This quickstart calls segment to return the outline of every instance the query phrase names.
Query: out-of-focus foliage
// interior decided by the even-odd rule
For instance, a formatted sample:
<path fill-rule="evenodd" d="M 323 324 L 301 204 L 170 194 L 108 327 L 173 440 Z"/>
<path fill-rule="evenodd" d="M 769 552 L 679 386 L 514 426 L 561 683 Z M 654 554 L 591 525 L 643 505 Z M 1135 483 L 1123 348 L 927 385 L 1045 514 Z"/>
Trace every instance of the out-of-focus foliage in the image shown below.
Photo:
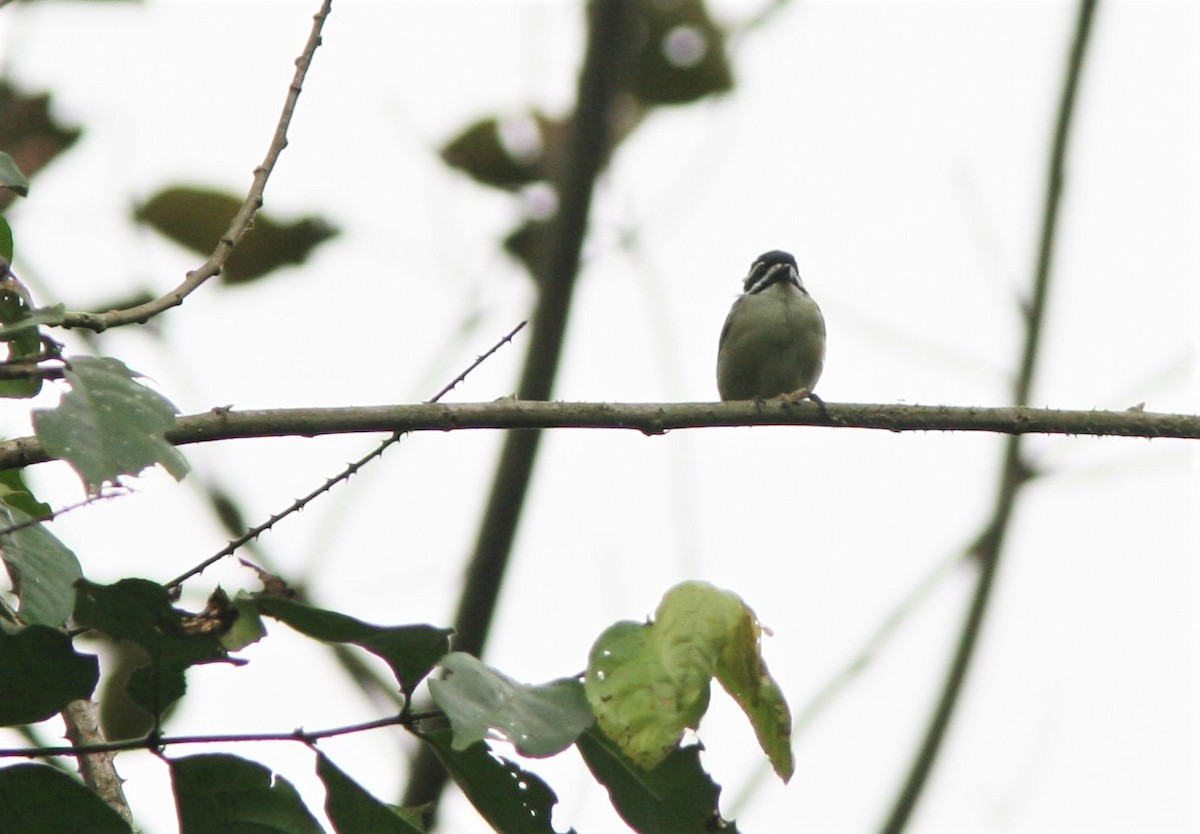
<path fill-rule="evenodd" d="M 7 153 L 26 178 L 31 178 L 61 153 L 77 141 L 82 132 L 79 128 L 65 126 L 54 119 L 50 112 L 50 95 L 44 93 L 31 95 L 21 92 L 6 80 L 0 79 L 0 149 Z M 0 188 L 0 211 L 6 208 L 17 195 L 11 191 Z"/>
<path fill-rule="evenodd" d="M 191 186 L 175 186 L 160 191 L 135 210 L 135 219 L 155 229 L 170 239 L 202 256 L 209 256 L 226 233 L 243 202 L 242 198 L 214 190 Z M 225 263 L 221 277 L 227 285 L 253 281 L 281 267 L 303 264 L 316 246 L 340 233 L 336 228 L 320 217 L 310 216 L 289 223 L 278 220 L 259 210 L 243 237 Z"/>

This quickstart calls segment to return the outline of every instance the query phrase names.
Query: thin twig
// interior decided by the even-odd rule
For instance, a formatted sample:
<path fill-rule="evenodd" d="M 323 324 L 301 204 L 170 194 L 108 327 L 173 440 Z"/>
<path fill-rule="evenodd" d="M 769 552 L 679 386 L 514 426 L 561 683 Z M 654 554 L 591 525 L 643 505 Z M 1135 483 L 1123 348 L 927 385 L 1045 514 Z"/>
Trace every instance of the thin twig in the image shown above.
<path fill-rule="evenodd" d="M 98 494 L 90 496 L 74 504 L 66 505 L 43 516 L 31 517 L 24 521 L 0 529 L 0 539 L 14 533 L 55 519 L 65 514 L 101 501 L 126 495 L 128 490 L 120 488 L 116 490 L 107 490 Z"/>
<path fill-rule="evenodd" d="M 993 515 L 970 552 L 978 561 L 979 573 L 955 651 L 948 668 L 943 687 L 909 771 L 881 828 L 882 834 L 898 834 L 904 830 L 929 777 L 959 699 L 972 660 L 987 609 L 1018 491 L 1033 476 L 1022 455 L 1021 434 L 1008 438 Z M 1080 77 L 1097 0 L 1082 0 L 1070 49 L 1049 156 L 1041 233 L 1030 301 L 1026 309 L 1027 319 L 1026 336 L 1014 389 L 1014 402 L 1020 407 L 1028 402 L 1032 388 L 1050 282 L 1051 267 L 1063 185 L 1066 151 Z"/>
<path fill-rule="evenodd" d="M 318 497 L 340 483 L 346 481 L 373 460 L 381 456 L 385 450 L 402 439 L 407 432 L 403 430 L 397 430 L 388 438 L 362 457 L 346 466 L 343 470 L 303 497 L 296 500 L 284 510 L 269 517 L 266 521 L 248 529 L 241 535 L 232 540 L 222 549 L 179 576 L 167 583 L 166 587 L 171 588 L 196 575 L 223 558 L 231 555 L 248 542 L 254 539 L 288 516 L 301 510 Z M 462 382 L 469 374 L 504 345 L 510 343 L 512 339 L 527 323 L 522 321 L 475 360 L 428 401 L 426 405 L 432 405 Z"/>
<path fill-rule="evenodd" d="M 321 43 L 322 28 L 331 10 L 331 0 L 325 0 L 313 18 L 313 25 L 301 55 L 295 61 L 296 68 L 273 136 L 264 160 L 254 171 L 253 181 L 245 199 L 226 232 L 205 262 L 187 274 L 183 282 L 165 295 L 145 303 L 104 313 L 68 312 L 61 326 L 101 332 L 109 328 L 134 323 L 144 323 L 158 314 L 182 304 L 184 299 L 209 279 L 219 274 L 230 255 L 249 227 L 255 214 L 262 206 L 265 187 L 280 155 L 287 144 L 287 134 L 306 75 L 316 50 Z"/>
<path fill-rule="evenodd" d="M 158 749 L 171 745 L 258 742 L 297 741 L 310 745 L 322 739 L 351 734 L 392 726 L 412 726 L 421 721 L 440 716 L 442 712 L 430 712 L 401 714 L 350 725 L 314 731 L 305 731 L 299 728 L 288 733 L 270 733 L 157 736 L 113 742 L 101 742 L 76 745 L 16 748 L 0 748 L 0 758 L 42 758 L 88 754 L 101 754 L 143 749 Z"/>

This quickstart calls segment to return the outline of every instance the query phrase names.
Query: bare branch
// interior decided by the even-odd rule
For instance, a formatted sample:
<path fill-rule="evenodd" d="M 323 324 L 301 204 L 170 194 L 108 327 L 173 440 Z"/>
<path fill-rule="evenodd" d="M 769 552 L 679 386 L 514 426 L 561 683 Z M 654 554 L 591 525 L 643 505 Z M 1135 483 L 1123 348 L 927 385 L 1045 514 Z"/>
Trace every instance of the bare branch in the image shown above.
<path fill-rule="evenodd" d="M 182 304 L 184 299 L 209 279 L 220 273 L 225 263 L 250 226 L 254 216 L 262 206 L 265 187 L 279 157 L 287 143 L 287 134 L 305 78 L 315 52 L 321 41 L 321 30 L 331 10 L 331 0 L 325 0 L 313 19 L 313 25 L 301 55 L 295 61 L 296 67 L 275 132 L 263 162 L 255 169 L 252 184 L 242 205 L 233 219 L 228 230 L 205 262 L 187 274 L 184 281 L 168 293 L 151 301 L 131 307 L 102 313 L 68 312 L 61 326 L 100 332 L 112 327 L 145 322 L 162 312 Z"/>
<path fill-rule="evenodd" d="M 1200 415 L 1141 411 L 1062 410 L 1024 407 L 988 407 L 826 403 L 830 420 L 812 403 L 751 402 L 622 403 L 547 402 L 503 399 L 492 402 L 349 407 L 274 409 L 238 411 L 226 405 L 198 415 L 182 416 L 166 439 L 177 445 L 245 438 L 386 432 L 447 431 L 474 429 L 548 429 L 597 428 L 635 430 L 650 436 L 682 429 L 747 426 L 801 426 L 906 431 L 988 432 L 1012 435 L 1049 434 L 1125 437 L 1200 439 Z M 0 469 L 43 463 L 50 459 L 35 436 L 0 441 Z"/>

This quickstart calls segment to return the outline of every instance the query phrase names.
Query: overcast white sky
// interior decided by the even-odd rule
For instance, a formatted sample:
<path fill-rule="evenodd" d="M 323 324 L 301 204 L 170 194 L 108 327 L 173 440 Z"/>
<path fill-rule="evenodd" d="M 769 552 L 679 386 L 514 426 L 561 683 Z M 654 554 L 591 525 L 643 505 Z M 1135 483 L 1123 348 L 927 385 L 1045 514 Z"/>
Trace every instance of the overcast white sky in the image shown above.
<path fill-rule="evenodd" d="M 557 393 L 562 399 L 632 401 L 713 400 L 716 335 L 750 260 L 767 248 L 792 250 L 829 326 L 828 362 L 818 391 L 829 401 L 1004 405 L 1021 339 L 1018 303 L 1031 278 L 1048 140 L 1076 6 L 1069 2 L 825 2 L 793 2 L 732 47 L 737 89 L 721 100 L 656 113 L 622 148 L 601 187 Z M 577 3 L 337 2 L 265 203 L 282 217 L 319 212 L 344 230 L 306 266 L 247 288 L 206 287 L 164 318 L 165 342 L 134 332 L 113 334 L 103 349 L 149 375 L 183 409 L 388 403 L 424 399 L 528 313 L 531 284 L 497 246 L 519 215 L 517 203 L 444 168 L 436 148 L 478 116 L 569 108 L 583 39 Z M 773 631 L 764 652 L 795 711 L 837 673 L 909 588 L 975 536 L 990 510 L 1001 437 L 810 429 L 731 429 L 666 435 L 564 430 L 547 437 L 486 660 L 516 678 L 535 682 L 580 671 L 592 640 L 613 620 L 644 618 L 674 582 L 699 577 L 740 593 Z M 1189 829 L 1194 703 L 1194 456 L 1185 442 L 1032 437 L 1028 455 L 1047 473 L 1021 497 L 975 668 L 939 763 L 912 831 L 1176 832 Z M 0 10 L 0 61 L 25 88 L 53 91 L 58 115 L 87 129 L 78 146 L 35 180 L 31 197 L 11 213 L 19 271 L 51 302 L 81 308 L 143 285 L 165 291 L 199 260 L 127 222 L 131 203 L 181 180 L 243 193 L 264 153 L 316 2 L 160 2 L 15 4 Z M 1193 234 L 1194 14 L 1186 2 L 1104 0 L 1098 13 L 1076 120 L 1036 405 L 1195 411 Z M 412 437 L 352 483 L 266 536 L 264 546 L 327 606 L 379 623 L 448 622 L 501 435 L 462 432 Z M 972 584 L 965 570 L 944 582 L 865 674 L 800 740 L 791 785 L 767 780 L 738 815 L 743 832 L 870 831 L 886 810 L 926 720 Z M 314 649 L 277 626 L 241 669 L 199 668 L 171 732 L 230 732 L 331 726 L 376 717 Z M 152 474 L 133 496 L 55 522 L 91 579 L 171 578 L 225 543 L 190 488 Z M 367 438 L 235 442 L 186 450 L 197 476 L 229 484 L 255 521 L 281 508 L 371 446 Z M 747 723 L 720 693 L 702 731 L 710 770 L 732 800 L 761 758 Z M 561 823 L 589 832 L 617 830 L 603 794 L 571 754 L 535 765 L 561 797 Z M 381 732 L 322 745 L 339 764 L 384 799 L 395 798 L 404 762 L 392 735 Z M 118 759 L 140 822 L 153 834 L 175 831 L 164 767 L 147 753 Z M 519 339 L 470 377 L 452 398 L 483 401 L 511 394 L 525 343 Z M 287 746 L 237 747 L 238 754 L 276 766 L 321 809 L 308 752 Z M 32 477 L 43 498 L 60 505 L 80 498 L 77 479 L 51 464 Z M 222 565 L 188 589 L 254 587 L 248 573 Z M 457 796 L 444 812 L 444 831 L 487 830 Z M 2 428 L 10 437 L 29 431 L 23 403 L 5 404 Z M 762 4 L 727 1 L 715 6 L 721 20 L 745 20 Z"/>

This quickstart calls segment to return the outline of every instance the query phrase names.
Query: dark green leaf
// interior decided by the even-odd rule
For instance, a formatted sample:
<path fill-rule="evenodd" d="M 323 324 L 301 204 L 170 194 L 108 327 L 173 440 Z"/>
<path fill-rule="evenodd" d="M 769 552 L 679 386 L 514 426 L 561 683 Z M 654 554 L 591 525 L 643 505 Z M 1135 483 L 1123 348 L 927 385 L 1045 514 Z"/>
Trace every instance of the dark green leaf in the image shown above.
<path fill-rule="evenodd" d="M 100 673 L 96 656 L 75 653 L 70 638 L 59 630 L 34 624 L 10 634 L 0 628 L 0 725 L 8 726 L 40 722 L 61 711 L 72 701 L 91 697 Z"/>
<path fill-rule="evenodd" d="M 7 153 L 0 151 L 0 188 L 7 188 L 25 197 L 28 193 L 28 181 L 13 158 Z"/>
<path fill-rule="evenodd" d="M 20 616 L 24 622 L 55 627 L 63 624 L 71 614 L 75 597 L 74 584 L 82 575 L 80 565 L 74 554 L 40 523 L 24 527 L 0 537 L 0 554 L 12 580 L 14 593 L 20 598 Z M 31 520 L 30 516 L 13 506 L 0 503 L 0 528 L 7 529 Z"/>
<path fill-rule="evenodd" d="M 422 829 L 408 821 L 392 807 L 383 803 L 370 794 L 322 754 L 317 755 L 317 774 L 326 787 L 326 812 L 338 834 L 422 834 Z"/>
<path fill-rule="evenodd" d="M 0 470 L 0 502 L 23 512 L 28 516 L 34 518 L 42 518 L 47 517 L 53 512 L 49 505 L 36 499 L 24 481 L 22 471 L 18 469 Z"/>
<path fill-rule="evenodd" d="M 4 216 L 0 216 L 0 263 L 0 271 L 4 265 L 11 264 L 14 252 L 13 245 L 13 240 L 11 228 Z"/>
<path fill-rule="evenodd" d="M 517 683 L 468 654 L 456 652 L 443 657 L 441 664 L 448 674 L 444 680 L 430 679 L 429 686 L 434 700 L 450 720 L 454 735 L 453 747 L 460 751 L 495 734 L 512 743 L 523 756 L 540 757 L 554 755 L 570 746 L 594 720 L 581 683 L 575 679 L 565 679 L 538 686 Z"/>
<path fill-rule="evenodd" d="M 10 269 L 0 270 L 0 325 L 4 325 L 0 332 L 12 330 L 3 336 L 8 362 L 35 361 L 42 353 L 42 342 L 36 321 L 32 321 L 31 298 L 28 290 Z M 42 381 L 38 375 L 0 380 L 0 397 L 11 398 L 29 398 L 40 392 Z"/>
<path fill-rule="evenodd" d="M 521 118 L 504 121 L 491 117 L 480 120 L 469 126 L 444 146 L 440 153 L 445 164 L 462 171 L 485 185 L 511 190 L 547 178 L 547 154 L 561 142 L 565 125 L 536 111 Z"/>
<path fill-rule="evenodd" d="M 445 768 L 483 818 L 500 834 L 555 834 L 551 821 L 553 807 L 557 802 L 557 796 L 539 777 L 524 770 L 514 763 L 493 754 L 482 741 L 462 751 L 453 749 L 451 733 L 446 729 L 438 729 L 421 735 L 432 747 Z"/>
<path fill-rule="evenodd" d="M 595 725 L 578 738 L 577 745 L 588 767 L 609 792 L 613 806 L 628 825 L 640 834 L 704 834 L 715 831 L 737 834 L 736 824 L 721 820 L 718 808 L 720 788 L 702 768 L 699 761 L 700 745 L 676 748 L 654 769 L 647 771 L 624 756 Z"/>
<path fill-rule="evenodd" d="M 20 764 L 0 769 L 0 831 L 16 834 L 130 834 L 131 830 L 127 823 L 95 793 L 78 781 L 58 769 L 38 764 Z"/>
<path fill-rule="evenodd" d="M 632 58 L 625 87 L 644 104 L 653 105 L 688 103 L 707 96 L 726 92 L 732 88 L 732 73 L 725 54 L 725 35 L 709 16 L 703 0 L 681 0 L 669 3 L 642 0 L 638 3 L 639 17 L 639 49 Z"/>
<path fill-rule="evenodd" d="M 36 433 L 50 455 L 67 460 L 84 481 L 89 492 L 95 492 L 106 482 L 112 482 L 122 475 L 139 473 L 151 465 L 160 464 L 178 481 L 189 471 L 185 459 L 165 438 L 165 433 L 174 427 L 176 408 L 162 396 L 135 381 L 135 374 L 116 358 L 72 357 L 65 376 L 71 387 L 56 409 L 34 411 L 33 420 Z"/>
<path fill-rule="evenodd" d="M 166 589 L 162 586 L 144 579 L 124 579 L 112 585 L 99 585 L 83 580 L 77 583 L 77 598 L 74 615 L 80 625 L 98 630 L 116 639 L 132 640 L 143 648 L 149 659 L 148 665 L 136 670 L 130 677 L 127 692 L 135 703 L 152 715 L 157 715 L 186 692 L 184 672 L 191 665 L 222 661 L 233 662 L 222 645 L 220 629 L 210 627 L 211 622 L 172 607 Z"/>
<path fill-rule="evenodd" d="M 281 620 L 294 629 L 315 639 L 327 642 L 350 643 L 361 647 L 380 657 L 390 666 L 406 697 L 410 696 L 413 690 L 448 650 L 451 630 L 424 625 L 396 626 L 375 626 L 336 612 L 310 607 L 282 597 L 262 596 L 256 600 L 261 613 Z"/>
<path fill-rule="evenodd" d="M 227 754 L 202 754 L 169 761 L 182 834 L 323 834 L 323 829 L 305 806 L 291 783 L 260 764 Z"/>
<path fill-rule="evenodd" d="M 189 186 L 177 186 L 160 191 L 135 211 L 135 219 L 155 229 L 172 240 L 206 258 L 224 237 L 243 202 L 243 198 L 212 190 Z M 306 217 L 292 223 L 282 222 L 259 210 L 253 222 L 226 262 L 221 279 L 230 284 L 249 282 L 283 266 L 302 264 L 316 246 L 339 233 L 337 229 L 319 217 Z"/>

